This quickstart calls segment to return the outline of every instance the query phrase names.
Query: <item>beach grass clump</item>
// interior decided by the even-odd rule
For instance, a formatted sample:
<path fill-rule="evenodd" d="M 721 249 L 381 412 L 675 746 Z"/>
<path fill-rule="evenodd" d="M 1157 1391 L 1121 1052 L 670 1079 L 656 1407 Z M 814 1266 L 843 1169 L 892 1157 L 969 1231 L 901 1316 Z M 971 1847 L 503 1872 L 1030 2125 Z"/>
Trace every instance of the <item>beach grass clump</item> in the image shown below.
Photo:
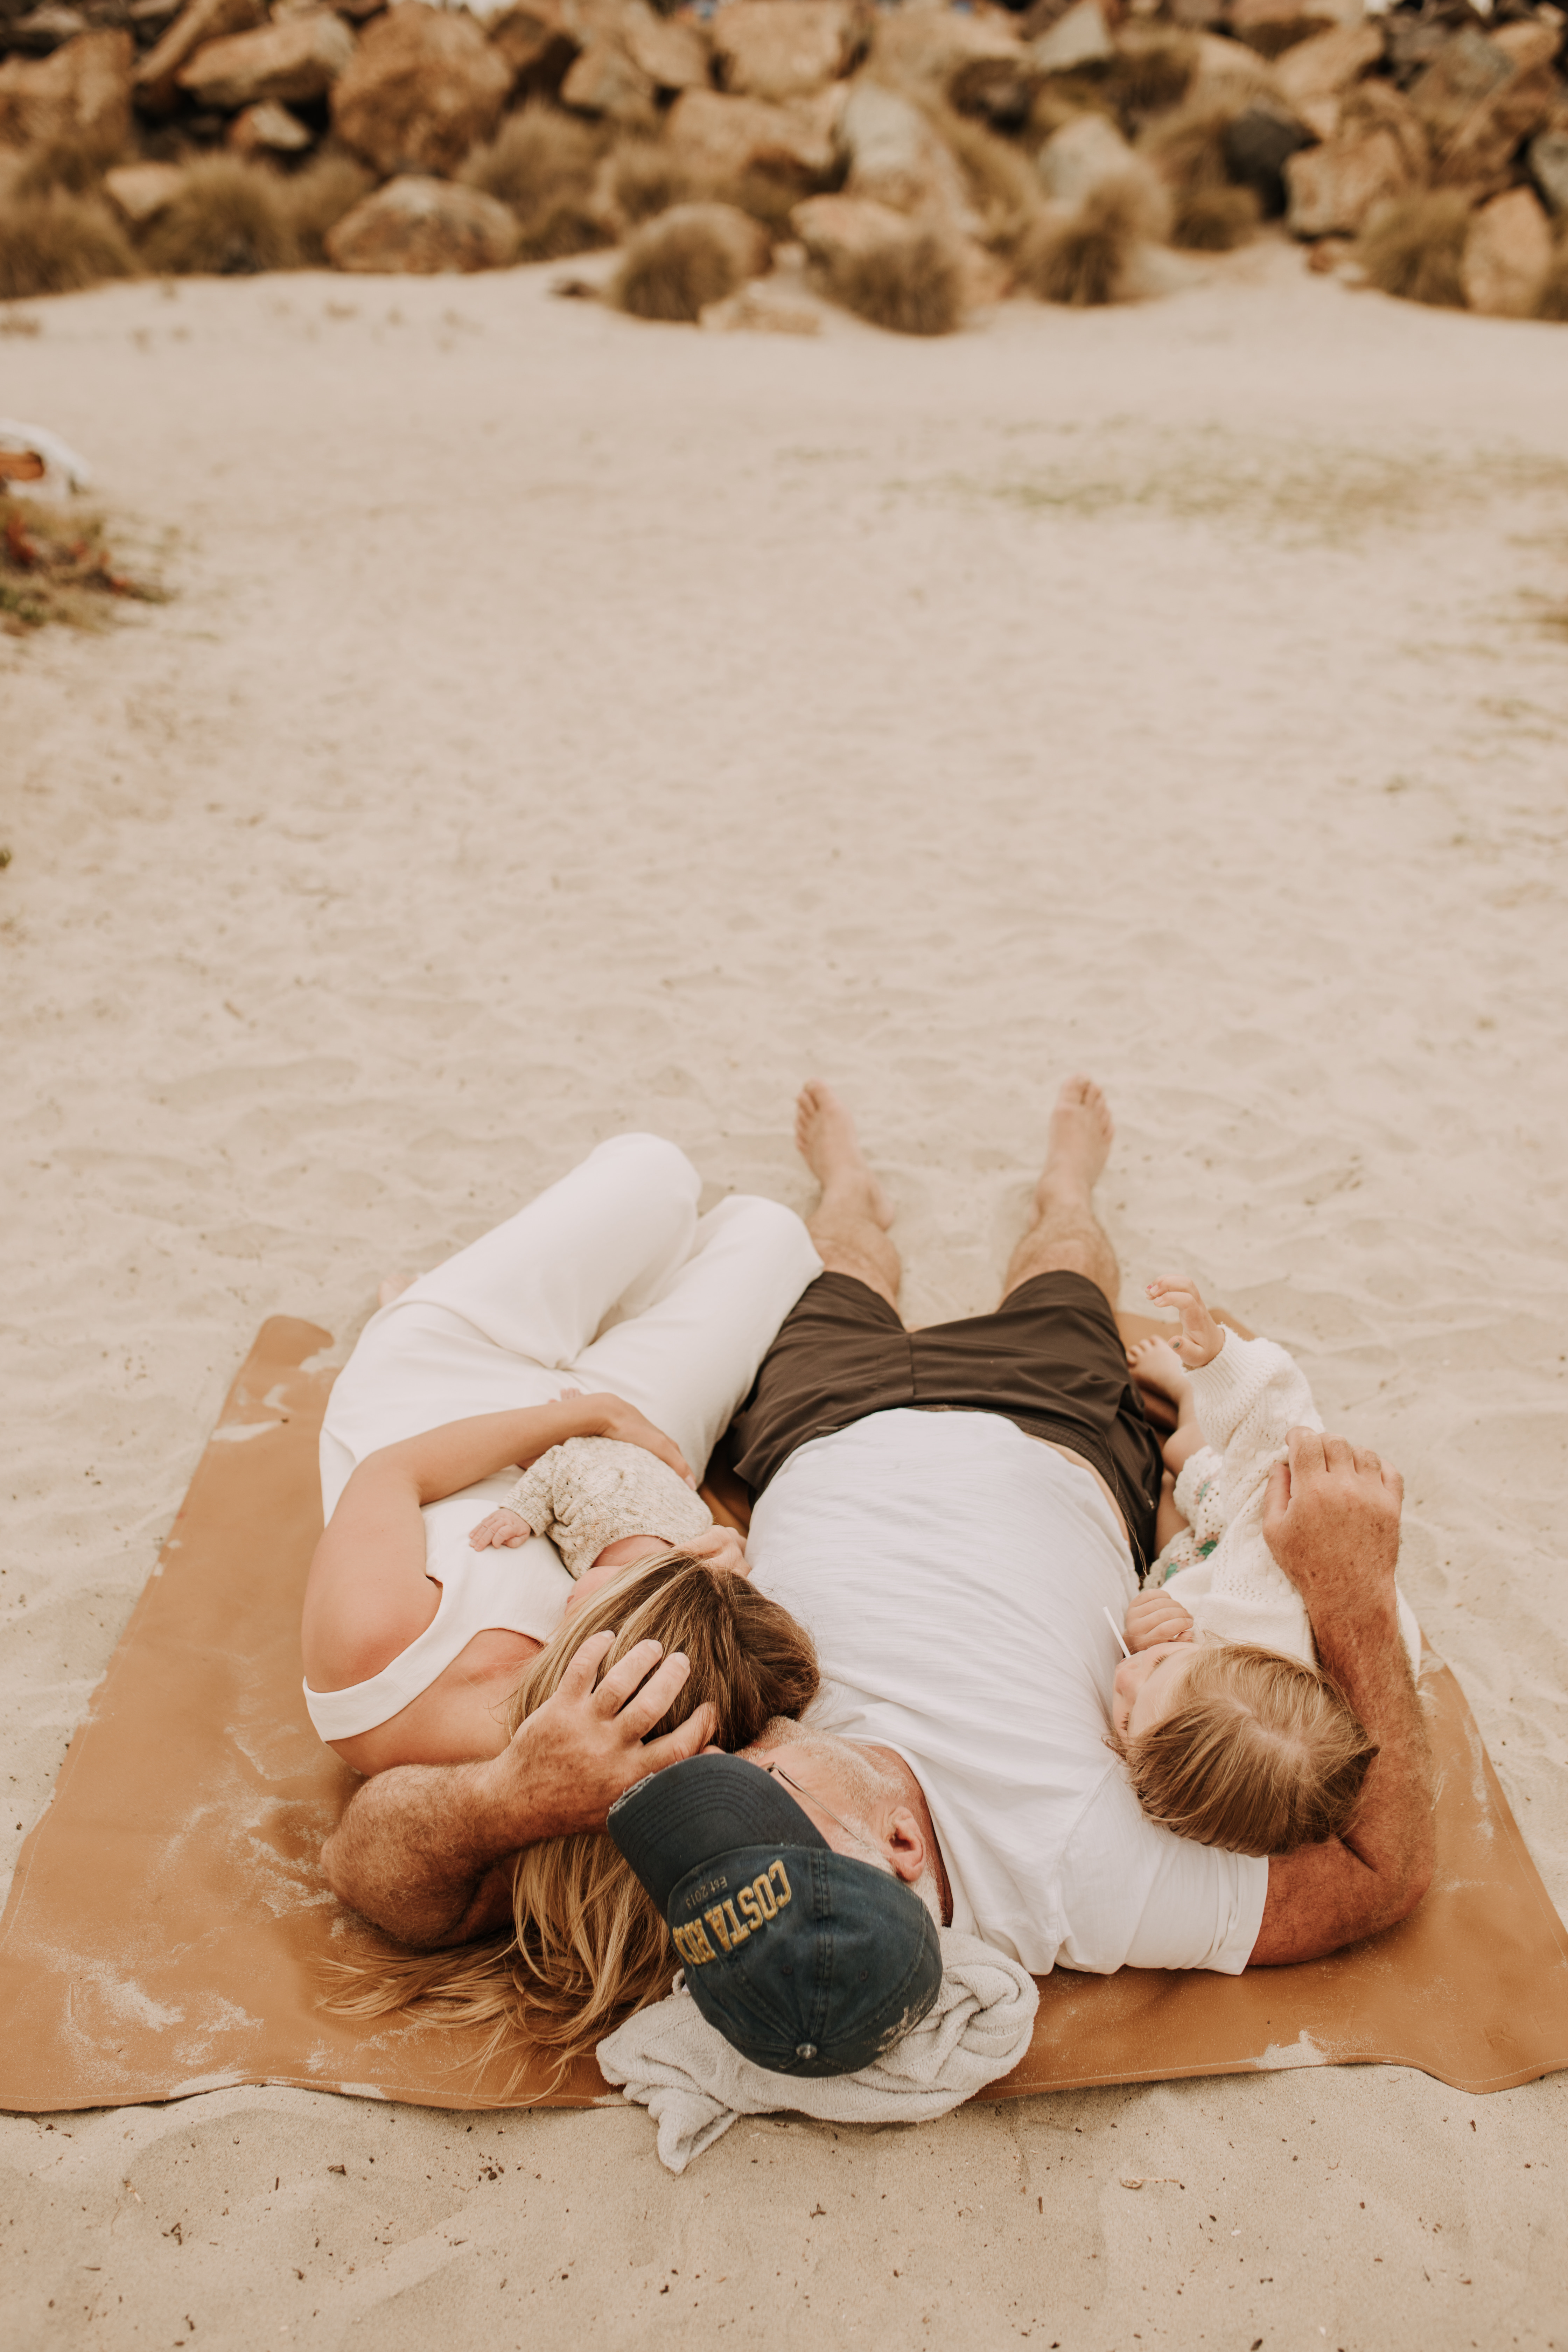
<path fill-rule="evenodd" d="M 973 206 L 980 217 L 983 241 L 999 251 L 1011 252 L 1044 207 L 1044 190 L 1038 171 L 1032 160 L 1019 148 L 975 121 L 949 110 L 934 115 L 935 126 L 961 166 Z"/>
<path fill-rule="evenodd" d="M 138 274 L 138 258 L 118 220 L 100 199 L 55 189 L 47 194 L 9 198 L 0 205 L 0 299 L 10 299 L 75 291 Z"/>
<path fill-rule="evenodd" d="M 682 159 L 663 140 L 636 131 L 617 142 L 605 166 L 605 184 L 614 213 L 634 228 L 680 204 L 695 199 L 700 193 Z"/>
<path fill-rule="evenodd" d="M 1107 86 L 1122 115 L 1135 119 L 1172 110 L 1184 100 L 1195 73 L 1199 54 L 1197 42 L 1189 32 L 1166 26 L 1133 25 L 1121 27 L 1117 59 L 1108 68 Z"/>
<path fill-rule="evenodd" d="M 551 260 L 601 247 L 614 241 L 592 201 L 605 140 L 602 131 L 543 100 L 532 100 L 505 120 L 492 141 L 470 152 L 458 175 L 461 180 L 510 207 L 520 223 L 519 259 L 525 261 Z"/>
<path fill-rule="evenodd" d="M 229 156 L 209 156 L 192 163 L 176 195 L 146 226 L 140 244 L 145 267 L 157 274 L 237 276 L 297 267 L 300 246 L 290 214 L 289 184 L 271 166 L 248 163 Z"/>
<path fill-rule="evenodd" d="M 1140 246 L 1163 232 L 1157 202 L 1144 181 L 1129 174 L 1095 187 L 1070 216 L 1045 219 L 1026 239 L 1016 260 L 1019 283 L 1041 300 L 1069 307 L 1100 307 L 1121 299 L 1132 260 Z"/>
<path fill-rule="evenodd" d="M 89 194 L 100 189 L 104 173 L 116 161 L 116 152 L 97 142 L 78 136 L 65 136 L 42 142 L 25 152 L 10 184 L 9 194 L 17 199 L 46 195 L 56 190 L 77 195 Z"/>
<path fill-rule="evenodd" d="M 1543 320 L 1568 323 L 1568 234 L 1560 234 L 1557 239 L 1553 259 L 1537 304 L 1535 316 Z"/>
<path fill-rule="evenodd" d="M 328 234 L 375 185 L 373 174 L 346 155 L 322 155 L 280 184 L 280 190 L 296 246 L 299 267 L 319 268 L 330 267 L 324 243 Z"/>
<path fill-rule="evenodd" d="M 1461 275 L 1461 263 L 1473 208 L 1470 196 L 1464 190 L 1451 189 L 1426 192 L 1379 209 L 1364 227 L 1354 247 L 1355 255 L 1370 283 L 1387 294 L 1436 307 L 1466 308 Z"/>
<path fill-rule="evenodd" d="M 952 333 L 963 324 L 965 308 L 963 267 L 952 240 L 929 228 L 837 257 L 826 272 L 826 289 L 832 299 L 872 324 L 898 334 L 930 337 Z"/>
<path fill-rule="evenodd" d="M 1200 252 L 1226 252 L 1247 243 L 1258 231 L 1263 212 L 1259 199 L 1252 189 L 1236 186 L 1210 186 L 1188 190 L 1175 197 L 1170 242 L 1183 249 Z"/>
<path fill-rule="evenodd" d="M 726 298 L 766 268 L 770 256 L 769 239 L 760 225 L 733 206 L 717 202 L 678 205 L 641 226 L 629 240 L 609 289 L 609 300 L 629 314 L 650 320 L 695 324 L 705 308 Z"/>
<path fill-rule="evenodd" d="M 160 585 L 133 578 L 121 568 L 106 543 L 102 518 L 13 496 L 0 497 L 0 631 L 19 636 L 55 622 L 88 628 L 103 625 L 115 601 L 163 602 L 168 594 Z"/>
<path fill-rule="evenodd" d="M 1152 164 L 1172 191 L 1179 207 L 1184 199 L 1203 193 L 1222 191 L 1232 184 L 1225 147 L 1225 131 L 1231 116 L 1227 110 L 1205 104 L 1184 106 L 1147 127 L 1138 142 L 1139 152 Z"/>

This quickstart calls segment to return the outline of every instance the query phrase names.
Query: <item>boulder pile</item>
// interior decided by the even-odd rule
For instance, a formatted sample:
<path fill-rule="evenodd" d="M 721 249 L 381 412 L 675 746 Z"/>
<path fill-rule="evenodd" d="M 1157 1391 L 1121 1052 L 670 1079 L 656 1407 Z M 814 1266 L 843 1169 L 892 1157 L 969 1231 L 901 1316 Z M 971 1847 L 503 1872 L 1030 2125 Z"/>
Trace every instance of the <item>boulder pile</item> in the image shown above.
<path fill-rule="evenodd" d="M 327 264 L 346 271 L 466 271 L 621 247 L 603 291 L 642 316 L 754 322 L 767 309 L 740 297 L 785 250 L 810 270 L 818 290 L 893 330 L 935 334 L 1009 294 L 1083 305 L 1158 292 L 1180 273 L 1170 250 L 1227 250 L 1271 221 L 1307 247 L 1312 268 L 1344 270 L 1399 296 L 1502 316 L 1568 319 L 1568 18 L 1553 0 L 1405 0 L 1372 14 L 1367 0 L 1037 0 L 1014 10 L 982 0 L 699 0 L 664 14 L 648 0 L 498 0 L 487 9 L 392 0 L 0 0 L 0 297 L 60 290 L 147 268 L 237 271 Z"/>

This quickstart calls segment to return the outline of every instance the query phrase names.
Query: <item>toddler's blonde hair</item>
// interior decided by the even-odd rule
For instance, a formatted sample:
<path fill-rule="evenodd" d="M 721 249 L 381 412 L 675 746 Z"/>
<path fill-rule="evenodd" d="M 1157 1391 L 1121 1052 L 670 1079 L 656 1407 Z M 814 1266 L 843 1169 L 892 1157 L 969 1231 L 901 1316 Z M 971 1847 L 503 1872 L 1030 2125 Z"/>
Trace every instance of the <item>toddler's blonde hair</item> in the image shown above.
<path fill-rule="evenodd" d="M 1132 1740 L 1114 1739 L 1144 1812 L 1159 1824 L 1196 1842 L 1251 1855 L 1283 1853 L 1343 1835 L 1351 1823 L 1376 1748 L 1342 1694 L 1321 1668 L 1249 1644 L 1199 1646 L 1172 1709 L 1162 1720 Z"/>

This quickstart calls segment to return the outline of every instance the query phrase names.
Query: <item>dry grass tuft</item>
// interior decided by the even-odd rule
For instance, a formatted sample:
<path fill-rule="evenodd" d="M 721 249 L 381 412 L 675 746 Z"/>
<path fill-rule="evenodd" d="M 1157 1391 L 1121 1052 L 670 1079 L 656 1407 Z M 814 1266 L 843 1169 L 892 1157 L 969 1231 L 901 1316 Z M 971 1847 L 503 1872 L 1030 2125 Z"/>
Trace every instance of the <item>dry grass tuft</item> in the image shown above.
<path fill-rule="evenodd" d="M 140 243 L 146 267 L 160 274 L 246 275 L 299 266 L 300 245 L 290 215 L 289 185 L 273 168 L 215 155 L 192 163 L 181 190 L 148 225 Z"/>
<path fill-rule="evenodd" d="M 56 189 L 81 196 L 98 190 L 105 171 L 116 161 L 115 152 L 93 142 L 79 138 L 62 138 L 44 143 L 26 152 L 11 184 L 9 194 L 16 199 L 45 195 Z"/>
<path fill-rule="evenodd" d="M 680 205 L 647 223 L 632 236 L 608 291 L 608 299 L 631 315 L 652 320 L 695 325 L 702 310 L 733 293 L 766 263 L 765 244 L 753 224 L 730 208 L 716 204 Z"/>
<path fill-rule="evenodd" d="M 1009 254 L 1042 212 L 1044 197 L 1039 172 L 1026 154 L 973 120 L 944 109 L 932 114 L 935 126 L 962 166 L 973 203 L 981 218 L 983 240 L 988 245 Z"/>
<path fill-rule="evenodd" d="M 605 144 L 605 132 L 546 102 L 533 100 L 504 121 L 494 141 L 469 154 L 458 177 L 510 207 L 521 230 L 518 258 L 524 261 L 551 260 L 601 247 L 613 241 L 594 204 L 595 185 Z"/>
<path fill-rule="evenodd" d="M 1438 190 L 1416 195 L 1380 210 L 1363 229 L 1354 253 L 1372 285 L 1391 295 L 1439 307 L 1465 308 L 1460 266 L 1471 215 L 1471 200 L 1463 190 Z"/>
<path fill-rule="evenodd" d="M 873 324 L 897 333 L 930 337 L 953 332 L 962 325 L 964 312 L 963 264 L 950 240 L 928 229 L 836 262 L 826 274 L 826 290 L 835 300 Z"/>
<path fill-rule="evenodd" d="M 1139 118 L 1173 110 L 1184 100 L 1195 72 L 1199 51 L 1192 35 L 1167 26 L 1124 26 L 1116 60 L 1108 69 L 1106 88 L 1125 117 Z"/>
<path fill-rule="evenodd" d="M 615 213 L 635 227 L 681 203 L 692 200 L 700 192 L 686 166 L 665 142 L 646 135 L 629 135 L 616 145 L 605 169 L 605 189 Z"/>
<path fill-rule="evenodd" d="M 1154 165 L 1180 204 L 1190 195 L 1226 189 L 1231 185 L 1223 139 L 1231 110 L 1203 104 L 1184 108 L 1148 128 L 1138 142 L 1138 152 Z"/>
<path fill-rule="evenodd" d="M 1253 189 L 1227 186 L 1194 189 L 1179 195 L 1175 200 L 1171 243 L 1188 251 L 1227 252 L 1247 242 L 1257 231 L 1262 216 L 1262 206 Z"/>
<path fill-rule="evenodd" d="M 1074 307 L 1099 307 L 1120 299 L 1136 248 L 1163 229 L 1145 184 L 1131 177 L 1108 182 L 1093 191 L 1071 216 L 1045 220 L 1026 239 L 1016 262 L 1020 284 L 1042 300 Z"/>
<path fill-rule="evenodd" d="M 329 268 L 324 240 L 328 233 L 375 184 L 374 175 L 345 155 L 321 156 L 279 184 L 296 244 L 300 267 Z"/>
<path fill-rule="evenodd" d="M 1535 315 L 1543 321 L 1568 322 L 1568 228 L 1560 226 L 1552 265 L 1538 302 Z"/>
<path fill-rule="evenodd" d="M 0 631 L 17 635 L 56 621 L 84 627 L 102 626 L 112 599 L 166 602 L 168 593 L 155 584 L 137 582 L 120 572 L 105 544 L 101 518 L 72 514 L 7 496 L 0 499 Z"/>
<path fill-rule="evenodd" d="M 100 200 L 57 190 L 47 194 L 7 202 L 0 211 L 0 299 L 77 291 L 108 280 L 138 275 L 137 257 L 115 217 Z"/>

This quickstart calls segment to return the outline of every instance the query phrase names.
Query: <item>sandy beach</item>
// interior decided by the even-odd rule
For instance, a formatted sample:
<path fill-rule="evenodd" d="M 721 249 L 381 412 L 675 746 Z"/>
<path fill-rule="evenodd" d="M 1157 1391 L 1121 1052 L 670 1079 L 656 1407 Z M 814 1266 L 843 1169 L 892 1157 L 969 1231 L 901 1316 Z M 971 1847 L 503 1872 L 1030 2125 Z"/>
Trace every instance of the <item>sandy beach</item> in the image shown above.
<path fill-rule="evenodd" d="M 1409 1483 L 1403 1576 L 1429 1640 L 1458 1672 L 1552 1899 L 1568 1909 L 1568 1264 L 1562 1004 L 1568 828 L 1568 334 L 1355 294 L 1266 240 L 1161 303 L 1080 314 L 1016 304 L 926 345 L 829 313 L 816 339 L 652 328 L 550 295 L 551 268 L 423 281 L 289 277 L 135 285 L 17 308 L 39 331 L 0 333 L 0 409 L 58 431 L 93 462 L 122 544 L 178 592 L 104 634 L 0 637 L 8 1202 L 3 1837 L 7 1874 L 174 1517 L 234 1369 L 266 1315 L 306 1316 L 351 1344 L 384 1273 L 433 1264 L 624 1127 L 658 1129 L 692 1153 L 709 1187 L 813 1201 L 789 1139 L 794 1088 L 817 1072 L 845 1090 L 898 1208 L 912 1322 L 988 1307 L 1028 1198 L 1056 1083 L 1081 1066 L 1108 1087 L 1120 1132 L 1102 1201 L 1131 1289 L 1177 1268 L 1300 1356 L 1327 1418 L 1399 1461 Z M 1568 2076 L 1478 2099 L 1398 2068 L 1302 2070 L 1024 2101 L 881 2134 L 745 2120 L 680 2180 L 661 2172 L 640 2110 L 474 2118 L 279 2089 L 1 2126 L 10 2346 L 360 2347 L 967 2344 L 1405 2352 L 1568 2346 Z"/>

